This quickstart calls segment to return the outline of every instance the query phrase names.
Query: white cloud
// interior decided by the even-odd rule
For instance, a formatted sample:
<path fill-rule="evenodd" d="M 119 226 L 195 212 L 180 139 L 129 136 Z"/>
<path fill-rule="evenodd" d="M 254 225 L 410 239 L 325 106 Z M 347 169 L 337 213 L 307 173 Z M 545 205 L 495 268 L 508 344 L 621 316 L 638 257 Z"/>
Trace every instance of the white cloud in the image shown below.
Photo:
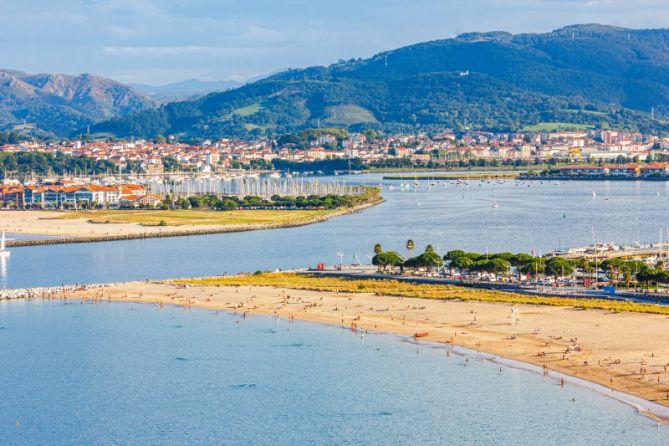
<path fill-rule="evenodd" d="M 170 47 L 128 46 L 106 46 L 102 48 L 104 54 L 116 56 L 144 57 L 151 56 L 168 56 L 181 55 L 204 54 L 210 54 L 221 50 L 219 49 L 221 48 L 201 46 L 174 46 Z"/>
<path fill-rule="evenodd" d="M 541 32 L 576 23 L 597 22 L 630 27 L 669 27 L 669 0 L 474 0 L 337 0 L 336 5 L 322 0 L 145 0 L 0 0 L 0 52 L 3 56 L 3 65 L 34 71 L 96 72 L 102 75 L 132 77 L 137 80 L 170 81 L 191 77 L 202 77 L 215 72 L 223 78 L 250 73 L 270 72 L 280 68 L 327 64 L 340 58 L 363 57 L 385 50 L 421 41 L 450 37 L 461 32 L 497 30 L 516 32 Z"/>

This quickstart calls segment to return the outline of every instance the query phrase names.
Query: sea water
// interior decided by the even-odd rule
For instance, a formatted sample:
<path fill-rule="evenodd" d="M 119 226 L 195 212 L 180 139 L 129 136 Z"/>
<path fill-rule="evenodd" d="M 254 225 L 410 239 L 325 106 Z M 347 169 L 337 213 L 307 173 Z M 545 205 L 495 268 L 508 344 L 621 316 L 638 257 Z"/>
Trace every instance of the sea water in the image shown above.
<path fill-rule="evenodd" d="M 342 328 L 256 316 L 244 318 L 222 312 L 128 303 L 89 303 L 35 300 L 0 302 L 0 445 L 212 444 L 287 445 L 306 444 L 415 444 L 650 445 L 667 444 L 669 431 L 624 404 L 596 392 L 568 384 L 562 389 L 557 379 L 485 361 L 482 355 L 461 356 L 441 346 L 417 343 L 392 335 L 353 333 Z"/>
<path fill-rule="evenodd" d="M 381 243 L 385 249 L 398 251 L 406 256 L 406 239 L 413 239 L 419 252 L 428 242 L 442 253 L 453 248 L 489 252 L 501 251 L 545 253 L 552 249 L 588 245 L 591 241 L 625 243 L 667 240 L 666 227 L 669 217 L 669 182 L 535 182 L 519 183 L 514 181 L 492 182 L 470 181 L 468 186 L 443 182 L 433 186 L 423 180 L 418 190 L 400 190 L 400 181 L 382 181 L 380 174 L 349 177 L 347 181 L 374 185 L 383 182 L 385 202 L 361 212 L 336 218 L 323 223 L 296 228 L 212 235 L 19 248 L 13 248 L 10 258 L 0 257 L 0 287 L 25 287 L 71 283 L 88 283 L 212 275 L 314 266 L 321 261 L 329 265 L 340 263 L 337 252 L 343 252 L 343 263 L 352 263 L 355 253 L 362 262 L 368 262 L 375 243 Z"/>

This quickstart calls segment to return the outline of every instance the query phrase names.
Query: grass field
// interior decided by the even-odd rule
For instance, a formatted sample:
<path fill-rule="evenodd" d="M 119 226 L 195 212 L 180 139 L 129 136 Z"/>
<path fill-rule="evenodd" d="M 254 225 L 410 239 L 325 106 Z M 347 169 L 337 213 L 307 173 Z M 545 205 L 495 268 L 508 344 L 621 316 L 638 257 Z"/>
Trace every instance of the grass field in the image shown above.
<path fill-rule="evenodd" d="M 95 211 L 78 211 L 68 212 L 60 218 L 65 219 L 85 219 L 93 223 L 136 223 L 147 226 L 156 226 L 161 225 L 171 226 L 194 225 L 238 225 L 304 223 L 329 215 L 337 211 L 325 210 L 246 210 L 224 211 L 194 210 L 97 210 Z"/>
<path fill-rule="evenodd" d="M 594 125 L 580 124 L 569 123 L 559 122 L 543 122 L 538 124 L 525 126 L 522 130 L 529 132 L 543 132 L 566 131 L 583 131 L 594 128 Z"/>
<path fill-rule="evenodd" d="M 630 312 L 669 315 L 669 306 L 661 306 L 652 304 L 600 299 L 586 299 L 534 296 L 504 292 L 475 289 L 446 285 L 406 283 L 394 280 L 363 280 L 288 273 L 265 273 L 256 275 L 180 280 L 176 283 L 204 286 L 269 286 L 281 288 L 300 289 L 316 291 L 335 291 L 353 293 L 369 293 L 381 295 L 419 298 L 518 304 L 542 305 L 602 310 L 614 312 Z"/>
<path fill-rule="evenodd" d="M 254 129 L 258 129 L 263 133 L 264 133 L 268 130 L 270 126 L 262 126 L 250 123 L 245 123 L 244 126 L 245 129 L 249 131 L 256 130 Z"/>
<path fill-rule="evenodd" d="M 260 102 L 256 103 L 248 106 L 235 109 L 232 113 L 234 115 L 240 116 L 244 117 L 253 115 L 259 112 L 262 108 L 262 106 Z"/>
<path fill-rule="evenodd" d="M 370 112 L 364 108 L 354 105 L 342 105 L 327 107 L 325 111 L 327 117 L 325 121 L 328 125 L 343 126 L 359 123 L 374 123 L 378 122 Z"/>

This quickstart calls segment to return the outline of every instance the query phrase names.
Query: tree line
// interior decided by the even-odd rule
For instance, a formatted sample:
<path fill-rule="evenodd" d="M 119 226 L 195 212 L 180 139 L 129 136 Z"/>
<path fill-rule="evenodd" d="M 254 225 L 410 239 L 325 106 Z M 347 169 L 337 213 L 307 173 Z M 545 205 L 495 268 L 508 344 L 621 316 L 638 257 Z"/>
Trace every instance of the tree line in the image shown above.
<path fill-rule="evenodd" d="M 226 211 L 240 209 L 325 209 L 329 210 L 343 208 L 349 208 L 378 201 L 380 197 L 379 188 L 367 187 L 357 194 L 343 195 L 335 195 L 283 196 L 275 194 L 268 199 L 263 197 L 252 195 L 241 197 L 232 195 L 200 194 L 187 197 L 174 198 L 168 197 L 167 202 L 171 202 L 176 207 L 182 209 L 198 209 L 221 210 Z"/>
<path fill-rule="evenodd" d="M 60 153 L 22 152 L 15 153 L 3 151 L 0 155 L 0 177 L 5 178 L 11 175 L 22 177 L 33 175 L 45 176 L 56 175 L 62 175 L 66 173 L 78 173 L 90 175 L 105 173 L 117 173 L 119 169 L 117 165 L 107 160 L 97 160 L 84 156 L 71 156 Z M 125 171 L 141 171 L 141 165 L 137 163 L 130 163 Z"/>
<path fill-rule="evenodd" d="M 558 256 L 548 258 L 535 256 L 525 253 L 516 253 L 506 252 L 486 254 L 456 250 L 449 251 L 442 257 L 435 251 L 433 245 L 427 245 L 423 253 L 413 257 L 415 243 L 408 239 L 406 246 L 409 256 L 406 260 L 396 251 L 384 251 L 381 245 L 377 243 L 374 247 L 374 256 L 371 263 L 383 271 L 396 268 L 429 269 L 438 268 L 446 264 L 451 268 L 466 272 L 481 272 L 508 275 L 513 268 L 520 273 L 536 277 L 542 275 L 558 278 L 571 276 L 579 270 L 586 274 L 597 274 L 601 269 L 613 285 L 623 283 L 629 288 L 632 283 L 641 284 L 646 288 L 659 285 L 669 285 L 669 271 L 665 270 L 662 260 L 651 267 L 645 261 L 620 258 L 612 258 L 601 262 L 588 260 L 584 258 L 570 259 Z"/>

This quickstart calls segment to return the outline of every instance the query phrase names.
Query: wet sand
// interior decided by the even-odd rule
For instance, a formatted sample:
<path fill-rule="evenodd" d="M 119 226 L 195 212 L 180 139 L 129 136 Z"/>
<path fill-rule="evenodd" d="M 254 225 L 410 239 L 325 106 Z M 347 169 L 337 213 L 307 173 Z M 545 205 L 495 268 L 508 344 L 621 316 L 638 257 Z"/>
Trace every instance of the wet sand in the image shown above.
<path fill-rule="evenodd" d="M 616 313 L 560 307 L 521 305 L 514 306 L 509 304 L 465 302 L 301 290 L 266 287 L 188 287 L 166 282 L 136 282 L 65 293 L 68 298 L 137 302 L 158 305 L 175 305 L 250 314 L 275 315 L 279 317 L 337 325 L 358 331 L 383 332 L 412 336 L 418 333 L 428 333 L 420 340 L 452 344 L 543 367 L 547 374 L 555 371 L 579 378 L 669 407 L 669 319 L 665 316 L 631 313 Z"/>

